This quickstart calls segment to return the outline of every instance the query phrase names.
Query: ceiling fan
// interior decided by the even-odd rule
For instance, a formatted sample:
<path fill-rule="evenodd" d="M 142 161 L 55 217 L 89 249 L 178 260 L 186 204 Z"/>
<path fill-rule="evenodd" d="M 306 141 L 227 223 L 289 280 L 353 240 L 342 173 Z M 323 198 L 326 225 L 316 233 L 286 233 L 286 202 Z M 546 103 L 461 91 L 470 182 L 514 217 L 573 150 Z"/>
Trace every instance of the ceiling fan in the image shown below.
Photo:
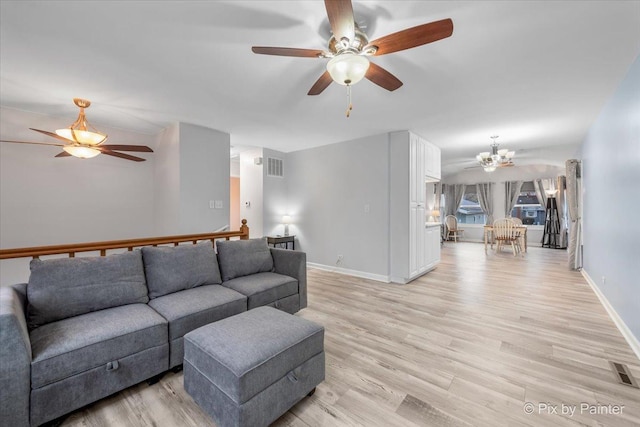
<path fill-rule="evenodd" d="M 54 132 L 32 128 L 29 129 L 52 137 L 65 143 L 50 143 L 26 141 L 0 140 L 0 142 L 41 145 L 54 146 L 62 147 L 63 151 L 54 157 L 67 157 L 72 156 L 80 158 L 91 158 L 103 154 L 137 162 L 145 161 L 146 159 L 119 152 L 120 151 L 143 152 L 154 152 L 149 146 L 131 145 L 121 145 L 103 144 L 109 136 L 99 132 L 88 123 L 85 114 L 85 109 L 91 105 L 90 101 L 85 99 L 73 98 L 75 105 L 79 107 L 80 111 L 77 120 L 67 128 L 58 129 Z"/>
<path fill-rule="evenodd" d="M 332 82 L 347 86 L 348 99 L 347 118 L 352 108 L 350 87 L 364 78 L 392 92 L 403 85 L 399 79 L 383 68 L 369 61 L 368 57 L 383 55 L 420 46 L 452 36 L 453 24 L 452 19 L 446 19 L 416 26 L 370 41 L 365 33 L 355 22 L 351 0 L 325 0 L 325 6 L 333 35 L 329 41 L 327 50 L 252 46 L 252 51 L 257 54 L 315 58 L 331 58 L 327 64 L 327 69 L 309 90 L 308 95 L 317 95 L 324 91 Z"/>

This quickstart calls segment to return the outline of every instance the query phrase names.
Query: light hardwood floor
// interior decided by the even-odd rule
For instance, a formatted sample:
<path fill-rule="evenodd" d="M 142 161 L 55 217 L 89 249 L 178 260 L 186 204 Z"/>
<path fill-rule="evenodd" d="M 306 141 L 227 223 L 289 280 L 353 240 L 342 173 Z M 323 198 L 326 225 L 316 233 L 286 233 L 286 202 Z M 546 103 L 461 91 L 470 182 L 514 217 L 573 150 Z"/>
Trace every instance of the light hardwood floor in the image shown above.
<path fill-rule="evenodd" d="M 618 384 L 609 366 L 610 360 L 627 364 L 636 379 L 640 379 L 640 361 L 635 356 L 580 273 L 566 270 L 566 252 L 532 247 L 524 257 L 515 257 L 507 251 L 485 255 L 483 245 L 471 243 L 446 243 L 439 268 L 407 285 L 386 284 L 317 270 L 309 270 L 309 306 L 297 315 L 325 325 L 326 377 L 314 396 L 304 399 L 274 424 L 278 426 L 519 426 L 573 426 L 577 425 L 640 426 L 640 390 Z M 183 374 L 170 373 L 152 387 L 143 383 L 72 414 L 63 426 L 214 426 L 183 389 Z M 620 415 L 601 413 L 616 407 L 603 405 L 623 405 Z"/>

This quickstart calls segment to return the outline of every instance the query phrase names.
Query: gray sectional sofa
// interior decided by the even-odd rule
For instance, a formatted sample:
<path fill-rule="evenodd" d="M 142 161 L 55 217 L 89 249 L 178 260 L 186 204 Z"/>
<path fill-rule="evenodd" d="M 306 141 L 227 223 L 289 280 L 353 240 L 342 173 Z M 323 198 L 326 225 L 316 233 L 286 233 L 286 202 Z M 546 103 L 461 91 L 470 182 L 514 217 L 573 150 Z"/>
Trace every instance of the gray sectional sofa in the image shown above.
<path fill-rule="evenodd" d="M 145 247 L 139 250 L 102 257 L 32 260 L 29 283 L 0 288 L 0 426 L 38 426 L 121 390 L 160 374 L 183 363 L 183 335 L 209 323 L 261 306 L 272 306 L 293 314 L 307 305 L 306 253 L 269 248 L 264 239 L 217 242 L 217 255 L 211 242 L 173 247 Z"/>

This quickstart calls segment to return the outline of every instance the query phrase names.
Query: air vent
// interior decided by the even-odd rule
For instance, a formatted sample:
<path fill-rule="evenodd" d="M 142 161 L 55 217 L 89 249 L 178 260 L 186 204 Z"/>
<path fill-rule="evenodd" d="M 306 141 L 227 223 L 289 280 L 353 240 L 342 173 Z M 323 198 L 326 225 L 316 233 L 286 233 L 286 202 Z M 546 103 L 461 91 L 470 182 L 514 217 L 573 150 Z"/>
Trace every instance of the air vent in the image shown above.
<path fill-rule="evenodd" d="M 610 364 L 614 373 L 616 374 L 616 377 L 620 383 L 629 386 L 636 388 L 639 388 L 637 383 L 626 365 L 617 362 L 609 361 Z"/>
<path fill-rule="evenodd" d="M 283 160 L 276 158 L 267 158 L 267 176 L 274 177 L 284 177 L 283 166 Z"/>

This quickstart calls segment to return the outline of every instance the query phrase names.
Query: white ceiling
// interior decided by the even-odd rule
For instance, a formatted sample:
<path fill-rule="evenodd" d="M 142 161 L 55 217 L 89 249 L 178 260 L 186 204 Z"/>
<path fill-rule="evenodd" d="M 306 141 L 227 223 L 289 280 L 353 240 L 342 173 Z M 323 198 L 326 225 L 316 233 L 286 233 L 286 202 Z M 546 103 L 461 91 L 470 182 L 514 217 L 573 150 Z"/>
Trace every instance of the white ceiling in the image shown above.
<path fill-rule="evenodd" d="M 329 32 L 323 1 L 120 1 L 48 1 L 32 2 L 3 0 L 0 4 L 0 102 L 2 106 L 75 119 L 77 110 L 70 99 L 81 96 L 94 102 L 87 116 L 95 126 L 106 125 L 155 134 L 172 122 L 183 121 L 231 133 L 233 145 L 263 146 L 287 152 L 400 129 L 411 129 L 442 148 L 444 173 L 473 164 L 472 157 L 479 151 L 487 151 L 491 135 L 498 134 L 503 147 L 515 150 L 520 162 L 560 164 L 575 151 L 598 114 L 640 52 L 640 1 L 436 1 L 354 1 L 355 20 L 365 23 L 370 40 L 413 26 L 450 17 L 454 23 L 453 36 L 435 43 L 373 59 L 404 82 L 404 86 L 391 93 L 365 80 L 353 87 L 354 109 L 350 118 L 345 118 L 346 88 L 333 84 L 318 97 L 305 94 L 323 71 L 327 60 L 256 55 L 251 52 L 252 45 L 324 49 Z"/>

